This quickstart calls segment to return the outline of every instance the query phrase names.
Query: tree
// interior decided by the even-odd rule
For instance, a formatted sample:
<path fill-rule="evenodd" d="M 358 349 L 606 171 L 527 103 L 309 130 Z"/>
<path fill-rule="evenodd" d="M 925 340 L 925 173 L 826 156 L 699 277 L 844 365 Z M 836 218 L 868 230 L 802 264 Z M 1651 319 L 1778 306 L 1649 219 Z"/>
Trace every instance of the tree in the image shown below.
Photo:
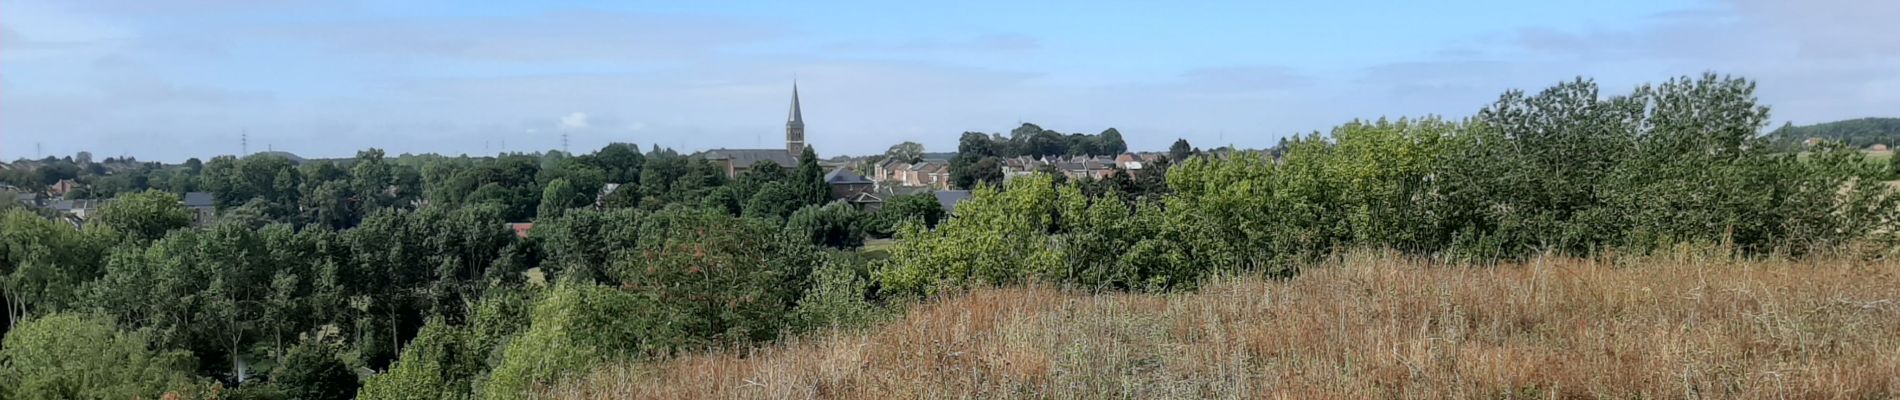
<path fill-rule="evenodd" d="M 967 189 L 975 187 L 980 183 L 1000 184 L 1003 177 L 997 157 L 996 144 L 989 136 L 975 132 L 965 132 L 960 139 L 958 153 L 950 162 L 950 178 L 955 187 Z M 1025 123 L 1025 127 L 1034 126 Z M 1022 139 L 1027 142 L 1027 136 Z M 1024 128 L 1018 128 L 1019 132 Z"/>
<path fill-rule="evenodd" d="M 747 218 L 760 218 L 781 221 L 805 205 L 806 200 L 799 190 L 788 182 L 774 182 L 764 186 L 745 203 L 743 214 Z"/>
<path fill-rule="evenodd" d="M 347 400 L 353 398 L 357 391 L 358 381 L 355 373 L 337 357 L 337 352 L 333 344 L 318 342 L 304 342 L 292 348 L 284 362 L 272 377 L 272 385 L 291 398 L 310 400 Z"/>
<path fill-rule="evenodd" d="M 925 150 L 924 146 L 918 143 L 906 141 L 892 146 L 883 154 L 889 159 L 905 163 L 916 163 L 922 161 Z"/>
<path fill-rule="evenodd" d="M 0 297 L 4 297 L 8 324 L 16 324 L 32 315 L 48 313 L 60 310 L 76 301 L 78 288 L 101 275 L 101 257 L 105 252 L 105 241 L 77 230 L 70 225 L 58 223 L 22 209 L 12 209 L 0 215 Z"/>
<path fill-rule="evenodd" d="M 369 211 L 397 205 L 397 200 L 404 197 L 404 193 L 415 189 L 405 188 L 400 185 L 393 167 L 385 162 L 385 153 L 380 149 L 374 148 L 358 152 L 350 170 L 350 191 L 357 195 L 356 213 L 350 217 L 349 223 L 353 224 L 362 218 L 363 214 Z"/>
<path fill-rule="evenodd" d="M 469 354 L 465 352 L 465 335 L 463 331 L 449 325 L 439 317 L 431 319 L 421 330 L 413 341 L 403 350 L 401 358 L 386 372 L 372 376 L 364 383 L 357 397 L 364 400 L 429 400 L 463 398 L 469 394 L 469 377 L 458 372 L 457 365 L 476 361 L 469 359 L 480 356 L 485 358 L 486 354 Z"/>
<path fill-rule="evenodd" d="M 180 351 L 155 351 L 143 335 L 116 331 L 111 322 L 103 318 L 80 314 L 56 313 L 28 321 L 6 336 L 0 353 L 0 397 L 11 399 L 111 399 L 156 398 L 169 391 L 187 391 L 193 388 L 189 356 Z"/>
<path fill-rule="evenodd" d="M 636 145 L 625 143 L 613 143 L 604 147 L 595 153 L 592 158 L 593 164 L 605 173 L 606 182 L 610 183 L 631 184 L 638 184 L 640 179 L 645 158 L 639 151 Z"/>
<path fill-rule="evenodd" d="M 97 220 L 102 224 L 113 228 L 140 242 L 148 242 L 161 237 L 170 230 L 187 227 L 192 223 L 192 214 L 182 206 L 182 200 L 175 194 L 153 190 L 148 190 L 143 192 L 120 196 L 100 209 Z"/>
<path fill-rule="evenodd" d="M 1169 147 L 1169 160 L 1177 163 L 1182 162 L 1194 155 L 1194 150 L 1190 143 L 1184 139 L 1178 139 Z"/>
<path fill-rule="evenodd" d="M 863 245 L 865 215 L 853 206 L 843 202 L 835 202 L 822 206 L 807 206 L 790 215 L 785 225 L 785 230 L 788 234 L 805 239 L 814 245 L 843 249 L 854 249 Z"/>
<path fill-rule="evenodd" d="M 824 180 L 825 172 L 818 163 L 817 157 L 811 147 L 805 147 L 803 152 L 799 159 L 799 164 L 792 176 L 799 202 L 798 206 L 823 204 L 830 199 L 830 187 Z"/>
<path fill-rule="evenodd" d="M 934 230 L 924 231 L 920 223 L 908 223 L 899 228 L 897 245 L 892 248 L 890 262 L 875 273 L 876 279 L 888 293 L 923 296 L 971 284 L 1010 284 L 1057 268 L 1060 259 L 1048 243 L 1046 234 L 1054 227 L 1056 192 L 1049 176 L 1034 175 L 1013 180 L 1002 192 L 985 186 L 976 189 L 970 198 L 957 206 L 956 216 L 946 220 Z"/>
<path fill-rule="evenodd" d="M 565 213 L 568 209 L 585 205 L 587 199 L 578 195 L 566 179 L 556 179 L 547 184 L 537 214 L 539 218 L 553 218 Z"/>
<path fill-rule="evenodd" d="M 885 202 L 882 208 L 876 211 L 870 219 L 866 231 L 872 235 L 879 237 L 889 237 L 895 233 L 897 227 L 908 221 L 916 221 L 923 224 L 925 228 L 935 228 L 946 213 L 934 195 L 930 193 L 921 193 L 893 197 Z"/>
<path fill-rule="evenodd" d="M 1097 154 L 1102 155 L 1119 155 L 1127 152 L 1128 148 L 1120 132 L 1114 128 L 1108 128 L 1099 134 L 1097 138 Z"/>

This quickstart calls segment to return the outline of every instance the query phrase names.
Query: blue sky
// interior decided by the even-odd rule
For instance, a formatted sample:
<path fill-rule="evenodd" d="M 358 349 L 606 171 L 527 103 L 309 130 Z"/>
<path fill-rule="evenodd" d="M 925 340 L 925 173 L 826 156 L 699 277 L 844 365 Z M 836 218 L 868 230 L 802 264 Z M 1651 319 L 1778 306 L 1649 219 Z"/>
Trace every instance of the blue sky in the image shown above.
<path fill-rule="evenodd" d="M 1182 2 L 1177 5 L 1115 1 L 809 2 L 521 2 L 234 0 L 0 0 L 0 160 L 25 157 L 81 151 L 170 161 L 240 152 L 238 137 L 248 134 L 252 150 L 277 149 L 315 157 L 347 156 L 367 146 L 399 153 L 477 154 L 558 149 L 564 131 L 578 152 L 621 141 L 690 149 L 777 146 L 792 77 L 800 82 L 811 143 L 824 153 L 870 154 L 901 141 L 917 141 L 934 151 L 950 151 L 959 132 L 1005 132 L 1022 120 L 1066 132 L 1092 133 L 1116 126 L 1136 149 L 1160 149 L 1179 137 L 1203 146 L 1263 147 L 1291 134 L 1323 130 L 1352 119 L 1430 115 L 1466 117 L 1507 89 L 1533 90 L 1580 76 L 1595 78 L 1613 92 L 1675 76 L 1711 71 L 1755 78 L 1777 121 L 1812 122 L 1900 113 L 1900 2 L 1873 0 L 1760 0 L 1375 2 Z"/>

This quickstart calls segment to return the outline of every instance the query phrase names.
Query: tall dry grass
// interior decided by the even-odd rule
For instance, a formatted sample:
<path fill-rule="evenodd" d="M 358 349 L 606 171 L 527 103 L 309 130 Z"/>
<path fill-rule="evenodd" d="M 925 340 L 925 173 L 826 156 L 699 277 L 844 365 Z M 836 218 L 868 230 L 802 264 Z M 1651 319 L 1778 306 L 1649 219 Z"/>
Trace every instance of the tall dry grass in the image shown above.
<path fill-rule="evenodd" d="M 1844 261 L 1778 262 L 1716 262 L 1657 260 L 1609 265 L 1585 260 L 1555 259 L 1495 267 L 1431 266 L 1382 255 L 1356 255 L 1289 280 L 1221 279 L 1197 293 L 1169 295 L 1113 294 L 1091 295 L 1033 288 L 984 289 L 915 306 L 902 318 L 865 331 L 831 333 L 742 352 L 701 355 L 647 364 L 613 365 L 547 393 L 561 398 L 863 398 L 1418 398 L 1900 398 L 1900 264 Z"/>

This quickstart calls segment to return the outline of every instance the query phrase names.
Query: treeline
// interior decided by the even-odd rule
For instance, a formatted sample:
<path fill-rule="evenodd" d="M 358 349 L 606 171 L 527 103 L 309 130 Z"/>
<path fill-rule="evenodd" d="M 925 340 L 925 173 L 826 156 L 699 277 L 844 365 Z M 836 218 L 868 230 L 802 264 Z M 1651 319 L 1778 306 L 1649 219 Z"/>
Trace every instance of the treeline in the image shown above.
<path fill-rule="evenodd" d="M 939 228 L 902 228 L 890 261 L 875 273 L 884 293 L 923 295 L 979 284 L 1008 284 L 1033 280 L 1091 289 L 1162 290 L 1188 288 L 1213 271 L 1290 275 L 1303 265 L 1349 247 L 1385 248 L 1427 258 L 1483 262 L 1519 259 L 1543 252 L 1583 256 L 1651 253 L 1687 246 L 1728 251 L 1741 256 L 1801 256 L 1822 252 L 1890 249 L 1899 201 L 1884 181 L 1881 166 L 1864 163 L 1862 153 L 1834 142 L 1815 147 L 1808 157 L 1772 151 L 1759 133 L 1768 119 L 1768 108 L 1756 104 L 1752 82 L 1709 75 L 1640 87 L 1628 94 L 1606 95 L 1591 81 L 1568 82 L 1534 94 L 1511 92 L 1463 122 L 1434 119 L 1358 122 L 1287 142 L 1278 152 L 1196 156 L 1172 168 L 1166 178 L 1171 194 L 1147 201 L 1089 195 L 1075 185 L 1059 185 L 1048 179 L 1017 179 L 1001 191 L 982 188 Z"/>
<path fill-rule="evenodd" d="M 0 205 L 0 293 L 8 310 L 0 324 L 0 398 L 155 398 L 162 393 L 215 398 L 351 398 L 388 398 L 519 398 L 525 391 L 609 357 L 644 357 L 769 339 L 783 333 L 867 317 L 869 265 L 850 251 L 870 236 L 887 235 L 901 220 L 935 223 L 944 213 L 933 196 L 898 196 L 876 213 L 829 201 L 829 190 L 813 155 L 806 153 L 792 170 L 765 163 L 730 181 L 712 164 L 658 148 L 645 154 L 619 143 L 588 155 L 507 155 L 495 158 L 386 158 L 373 149 L 350 162 L 293 164 L 277 156 L 222 157 L 205 164 L 194 180 L 217 196 L 218 222 L 198 229 L 177 194 L 154 190 L 120 195 L 81 226 L 44 216 L 9 202 Z M 532 236 L 519 239 L 507 223 L 534 220 Z M 359 371 L 375 371 L 368 381 L 358 380 Z"/>
<path fill-rule="evenodd" d="M 1003 159 L 1024 156 L 1035 158 L 1074 156 L 1116 156 L 1129 151 L 1119 131 L 1111 127 L 1096 135 L 1076 134 L 1064 134 L 1029 123 L 1025 123 L 1011 131 L 1008 137 L 995 133 L 964 132 L 959 140 L 958 152 L 950 161 L 950 177 L 954 186 L 961 188 L 971 188 L 982 182 L 1000 184 L 1003 180 Z"/>
<path fill-rule="evenodd" d="M 1792 123 L 1785 124 L 1769 133 L 1768 139 L 1779 148 L 1790 150 L 1798 150 L 1805 146 L 1807 140 L 1812 139 L 1843 142 L 1850 147 L 1859 148 L 1866 148 L 1873 145 L 1900 146 L 1900 118 L 1862 118 L 1795 127 Z"/>

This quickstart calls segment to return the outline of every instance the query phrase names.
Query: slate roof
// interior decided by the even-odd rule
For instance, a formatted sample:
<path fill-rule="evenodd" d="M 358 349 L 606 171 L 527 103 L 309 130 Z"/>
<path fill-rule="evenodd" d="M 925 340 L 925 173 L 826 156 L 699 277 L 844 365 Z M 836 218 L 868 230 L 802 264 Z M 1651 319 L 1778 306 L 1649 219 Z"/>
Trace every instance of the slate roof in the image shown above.
<path fill-rule="evenodd" d="M 947 212 L 953 212 L 957 204 L 967 199 L 971 196 L 971 192 L 967 190 L 947 190 L 945 191 L 937 191 L 933 193 L 942 207 Z"/>
<path fill-rule="evenodd" d="M 774 162 L 785 168 L 795 168 L 798 162 L 796 157 L 784 149 L 716 149 L 703 152 L 699 155 L 709 160 L 725 160 L 730 162 L 734 168 L 747 168 L 759 162 Z"/>
<path fill-rule="evenodd" d="M 212 195 L 207 192 L 186 192 L 183 197 L 183 205 L 187 208 L 209 208 L 215 205 Z"/>
<path fill-rule="evenodd" d="M 845 168 L 838 168 L 825 175 L 824 179 L 827 184 L 872 184 L 873 182 L 856 173 Z"/>

